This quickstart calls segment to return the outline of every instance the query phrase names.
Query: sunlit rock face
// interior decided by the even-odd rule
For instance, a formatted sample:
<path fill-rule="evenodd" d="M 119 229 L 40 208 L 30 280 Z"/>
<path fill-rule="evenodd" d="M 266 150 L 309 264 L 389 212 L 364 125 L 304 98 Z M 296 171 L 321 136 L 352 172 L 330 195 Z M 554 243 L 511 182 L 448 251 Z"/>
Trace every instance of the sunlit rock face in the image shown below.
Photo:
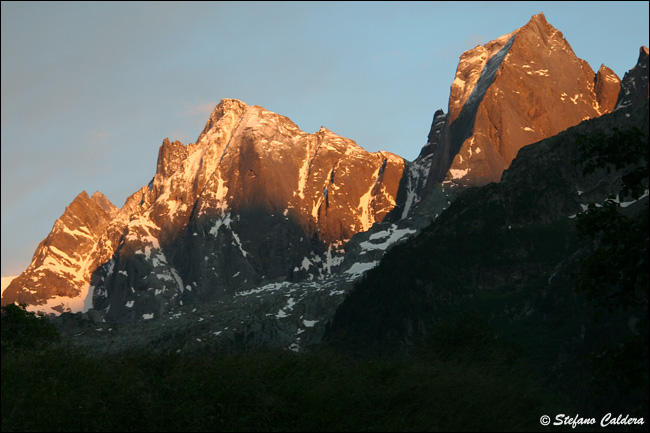
<path fill-rule="evenodd" d="M 358 146 L 351 140 L 339 136 L 324 128 L 313 134 L 303 132 L 287 118 L 270 112 L 258 106 L 248 107 L 237 101 L 223 101 L 222 106 L 237 105 L 237 123 L 233 126 L 228 119 L 225 129 L 221 122 L 230 113 L 222 113 L 223 107 L 218 107 L 195 146 L 216 151 L 216 155 L 205 155 L 203 164 L 215 167 L 197 201 L 197 214 L 217 214 L 225 206 L 239 215 L 253 212 L 281 216 L 296 222 L 308 236 L 329 243 L 346 239 L 360 230 L 366 230 L 376 221 L 380 221 L 394 207 L 398 184 L 404 169 L 404 159 L 387 152 L 369 153 Z M 229 136 L 227 144 L 221 136 Z"/>
<path fill-rule="evenodd" d="M 101 256 L 97 248 L 99 238 L 117 212 L 117 208 L 103 195 L 97 191 L 91 197 L 83 190 L 65 210 L 62 216 L 55 222 L 51 232 L 38 246 L 29 267 L 9 284 L 2 297 L 2 305 L 16 302 L 28 304 L 31 309 L 39 309 L 51 312 L 59 312 L 83 309 L 84 303 L 90 304 L 92 294 L 87 291 L 91 273 L 101 264 Z"/>
<path fill-rule="evenodd" d="M 610 69 L 602 67 L 597 75 L 585 61 L 578 58 L 560 32 L 548 23 L 543 14 L 538 14 L 522 27 L 493 41 L 468 51 L 462 55 L 450 93 L 449 106 L 449 120 L 434 153 L 434 168 L 431 174 L 435 182 L 445 181 L 461 185 L 480 185 L 500 180 L 501 174 L 510 164 L 522 147 L 558 133 L 585 120 L 612 111 L 614 95 L 620 90 L 620 80 Z"/>
<path fill-rule="evenodd" d="M 368 153 L 350 140 L 339 136 L 324 128 L 312 134 L 302 132 L 289 118 L 228 98 L 216 107 L 196 143 L 186 144 L 165 140 L 159 151 L 156 173 L 151 182 L 127 199 L 120 211 L 103 198 L 81 194 L 59 221 L 69 221 L 63 235 L 58 235 L 60 223 L 40 248 L 31 267 L 9 287 L 3 303 L 19 300 L 32 304 L 47 302 L 54 295 L 76 297 L 89 286 L 95 307 L 110 321 L 131 321 L 158 317 L 181 302 L 208 299 L 267 281 L 280 280 L 298 281 L 331 274 L 337 271 L 342 261 L 345 243 L 357 232 L 368 230 L 375 222 L 381 222 L 394 207 L 405 168 L 404 159 L 387 152 Z M 75 222 L 79 215 L 94 215 L 92 221 Z M 66 239 L 78 232 L 82 233 L 80 240 Z M 67 305 L 64 310 L 77 311 L 80 306 Z M 53 259 L 65 264 L 54 268 Z"/>

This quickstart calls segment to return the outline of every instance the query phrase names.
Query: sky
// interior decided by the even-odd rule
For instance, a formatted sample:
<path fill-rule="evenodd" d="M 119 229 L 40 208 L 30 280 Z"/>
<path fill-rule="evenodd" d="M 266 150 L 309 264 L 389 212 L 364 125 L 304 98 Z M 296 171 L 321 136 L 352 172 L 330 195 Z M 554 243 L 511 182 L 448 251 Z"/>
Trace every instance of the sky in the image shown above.
<path fill-rule="evenodd" d="M 372 152 L 386 149 L 411 161 L 416 158 L 427 137 L 434 112 L 441 107 L 446 113 L 450 88 L 461 53 L 523 26 L 533 15 L 543 11 L 548 22 L 562 32 L 578 57 L 586 60 L 595 71 L 604 63 L 621 77 L 636 64 L 639 47 L 648 45 L 648 2 L 95 2 L 1 2 L 1 275 L 18 275 L 29 265 L 34 251 L 78 193 L 102 191 L 117 207 L 154 177 L 158 149 L 165 137 L 187 143 L 196 141 L 215 105 L 223 98 L 235 98 L 288 117 L 304 131 L 312 134 L 323 126 Z"/>

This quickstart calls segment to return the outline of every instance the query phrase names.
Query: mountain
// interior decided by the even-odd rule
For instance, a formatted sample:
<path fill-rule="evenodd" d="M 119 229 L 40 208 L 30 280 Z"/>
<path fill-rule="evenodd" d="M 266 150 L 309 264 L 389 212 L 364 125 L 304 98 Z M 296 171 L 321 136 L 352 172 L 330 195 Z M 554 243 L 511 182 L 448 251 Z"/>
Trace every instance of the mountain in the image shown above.
<path fill-rule="evenodd" d="M 490 307 L 492 316 L 508 317 L 509 326 L 531 319 L 530 315 L 547 315 L 546 319 L 536 318 L 539 323 L 550 323 L 550 314 L 567 314 L 567 310 L 577 306 L 569 276 L 588 242 L 578 238 L 575 226 L 576 215 L 586 210 L 591 203 L 600 204 L 609 196 L 618 194 L 623 172 L 601 170 L 586 176 L 579 161 L 579 143 L 611 134 L 616 129 L 631 131 L 636 128 L 644 134 L 645 141 L 650 134 L 648 99 L 629 112 L 621 110 L 583 122 L 559 134 L 523 148 L 499 182 L 463 190 L 449 208 L 416 237 L 390 250 L 378 266 L 369 271 L 340 306 L 329 330 L 330 338 L 339 339 L 355 346 L 376 346 L 391 350 L 391 343 L 408 341 L 442 318 L 456 315 L 461 310 Z M 638 204 L 648 205 L 647 191 Z M 634 209 L 632 201 L 626 200 L 625 208 Z"/>
<path fill-rule="evenodd" d="M 414 238 L 388 251 L 378 266 L 367 272 L 344 299 L 326 330 L 322 342 L 340 352 L 366 356 L 403 354 L 433 343 L 432 352 L 475 355 L 467 348 L 482 347 L 496 341 L 507 346 L 545 389 L 561 392 L 584 413 L 605 407 L 612 411 L 631 410 L 642 415 L 648 413 L 648 168 L 649 100 L 629 110 L 620 110 L 583 122 L 561 133 L 521 149 L 498 183 L 464 189 L 436 221 Z M 585 173 L 580 144 L 609 142 L 624 155 L 626 146 L 634 144 L 635 151 L 645 148 L 645 159 L 640 161 L 644 174 L 632 176 L 638 165 Z M 613 207 L 603 204 L 609 196 L 619 201 L 621 218 L 605 225 L 604 234 L 592 241 L 579 233 L 577 216 L 591 207 L 597 215 L 586 220 L 587 227 L 598 227 Z M 625 198 L 619 193 L 623 178 L 637 179 L 646 191 L 639 199 Z M 590 277 L 584 266 L 589 263 L 598 283 L 590 290 L 578 289 L 578 283 Z M 508 352 L 494 353 L 490 359 L 502 359 Z"/>
<path fill-rule="evenodd" d="M 102 194 L 96 191 L 91 197 L 83 190 L 65 210 L 63 215 L 56 221 L 50 234 L 39 245 L 28 268 L 19 276 L 13 279 L 2 294 L 2 304 L 21 302 L 32 306 L 45 304 L 49 308 L 59 313 L 72 310 L 81 310 L 86 303 L 86 310 L 90 305 L 92 294 L 88 292 L 90 275 L 101 263 L 101 257 L 98 253 L 98 243 L 103 232 L 117 212 L 117 208 Z"/>
<path fill-rule="evenodd" d="M 165 139 L 159 151 L 156 174 L 150 183 L 131 196 L 119 211 L 98 193 L 91 200 L 84 192 L 69 206 L 37 251 L 29 268 L 8 287 L 3 303 L 18 301 L 33 305 L 60 302 L 52 296 L 84 297 L 90 284 L 95 309 L 106 311 L 106 320 L 124 321 L 155 317 L 182 303 L 214 298 L 233 291 L 280 279 L 300 280 L 333 273 L 341 263 L 344 243 L 356 233 L 383 219 L 393 208 L 405 165 L 404 159 L 387 152 L 368 153 L 350 140 L 341 137 L 324 128 L 312 135 L 302 132 L 287 118 L 237 100 L 223 100 L 215 109 L 196 143 L 185 145 Z"/>
<path fill-rule="evenodd" d="M 617 108 L 620 113 L 638 106 L 637 94 L 647 95 L 647 77 L 643 88 L 643 70 L 647 74 L 647 57 L 625 76 L 623 83 L 604 65 L 595 74 L 586 62 L 577 58 L 566 41 L 540 14 L 518 30 L 463 54 L 451 90 L 448 112 L 436 111 L 426 143 L 417 159 L 411 162 L 388 152 L 371 153 L 324 128 L 310 135 L 300 130 L 290 119 L 234 99 L 223 99 L 215 108 L 197 141 L 186 145 L 165 139 L 160 148 L 154 177 L 118 209 L 100 194 L 81 193 L 70 205 L 37 250 L 28 269 L 11 283 L 2 296 L 2 304 L 21 301 L 46 312 L 85 312 L 95 322 L 135 323 L 157 318 L 194 314 L 199 305 L 220 311 L 221 321 L 210 324 L 211 335 L 224 335 L 236 325 L 241 329 L 230 336 L 244 347 L 272 342 L 295 348 L 306 341 L 317 342 L 354 280 L 378 264 L 388 249 L 421 231 L 447 209 L 464 187 L 497 181 L 522 147 Z M 243 308 L 243 298 L 254 303 L 254 312 Z M 236 304 L 246 315 L 231 313 Z"/>
<path fill-rule="evenodd" d="M 547 22 L 541 12 L 519 29 L 462 54 L 450 92 L 449 111 L 443 128 L 433 126 L 441 131 L 437 135 L 433 130 L 429 140 L 434 163 L 430 175 L 432 183 L 448 182 L 454 185 L 471 185 L 476 186 L 498 181 L 522 147 L 554 135 L 583 121 L 612 111 L 620 88 L 620 79 L 609 69 L 603 65 L 596 75 L 587 62 L 577 57 L 561 33 Z"/>

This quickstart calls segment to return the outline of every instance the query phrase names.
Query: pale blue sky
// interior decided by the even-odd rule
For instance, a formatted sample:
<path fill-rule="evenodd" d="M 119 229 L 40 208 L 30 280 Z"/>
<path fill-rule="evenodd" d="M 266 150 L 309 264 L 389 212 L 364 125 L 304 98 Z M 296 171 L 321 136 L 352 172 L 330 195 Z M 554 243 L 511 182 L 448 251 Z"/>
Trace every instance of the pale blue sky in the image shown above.
<path fill-rule="evenodd" d="M 215 104 L 222 98 L 236 98 L 289 117 L 305 132 L 315 132 L 321 125 L 371 151 L 389 150 L 412 161 L 425 143 L 433 113 L 440 107 L 446 111 L 449 91 L 461 53 L 523 26 L 535 13 L 544 12 L 548 21 L 562 32 L 578 56 L 588 61 L 595 71 L 603 62 L 621 76 L 635 64 L 640 45 L 648 45 L 648 2 L 216 2 L 146 3 L 10 2 L 2 1 L 2 129 L 1 143 L 2 229 L 2 275 L 15 275 L 25 270 L 39 242 L 47 236 L 53 224 L 78 193 L 101 191 L 119 208 L 127 196 L 148 183 L 154 175 L 158 148 L 165 137 L 187 143 L 196 140 Z"/>

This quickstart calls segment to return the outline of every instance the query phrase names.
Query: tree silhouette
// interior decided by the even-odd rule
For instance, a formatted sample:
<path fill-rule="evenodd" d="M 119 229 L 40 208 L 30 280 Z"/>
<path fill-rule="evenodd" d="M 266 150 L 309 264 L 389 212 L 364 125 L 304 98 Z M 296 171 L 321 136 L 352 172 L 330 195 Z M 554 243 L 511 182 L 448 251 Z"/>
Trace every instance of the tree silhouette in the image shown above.
<path fill-rule="evenodd" d="M 597 356 L 601 382 L 615 383 L 620 392 L 627 393 L 634 390 L 642 390 L 641 410 L 648 411 L 648 370 L 649 320 L 648 312 L 649 286 L 649 233 L 650 219 L 647 194 L 648 187 L 649 149 L 647 137 L 637 127 L 626 130 L 615 129 L 608 135 L 602 133 L 583 137 L 577 143 L 585 175 L 604 169 L 608 173 L 622 173 L 620 193 L 609 197 L 601 204 L 590 204 L 587 210 L 577 217 L 577 228 L 580 234 L 592 240 L 594 248 L 592 252 L 582 259 L 580 270 L 575 276 L 576 287 L 584 292 L 598 306 L 598 317 L 602 318 L 607 313 L 628 312 L 630 333 L 622 338 L 618 344 L 607 346 Z"/>
<path fill-rule="evenodd" d="M 9 304 L 1 307 L 1 342 L 2 354 L 20 349 L 30 349 L 42 347 L 52 342 L 57 342 L 61 339 L 55 326 L 43 315 L 27 311 L 25 304 Z"/>

